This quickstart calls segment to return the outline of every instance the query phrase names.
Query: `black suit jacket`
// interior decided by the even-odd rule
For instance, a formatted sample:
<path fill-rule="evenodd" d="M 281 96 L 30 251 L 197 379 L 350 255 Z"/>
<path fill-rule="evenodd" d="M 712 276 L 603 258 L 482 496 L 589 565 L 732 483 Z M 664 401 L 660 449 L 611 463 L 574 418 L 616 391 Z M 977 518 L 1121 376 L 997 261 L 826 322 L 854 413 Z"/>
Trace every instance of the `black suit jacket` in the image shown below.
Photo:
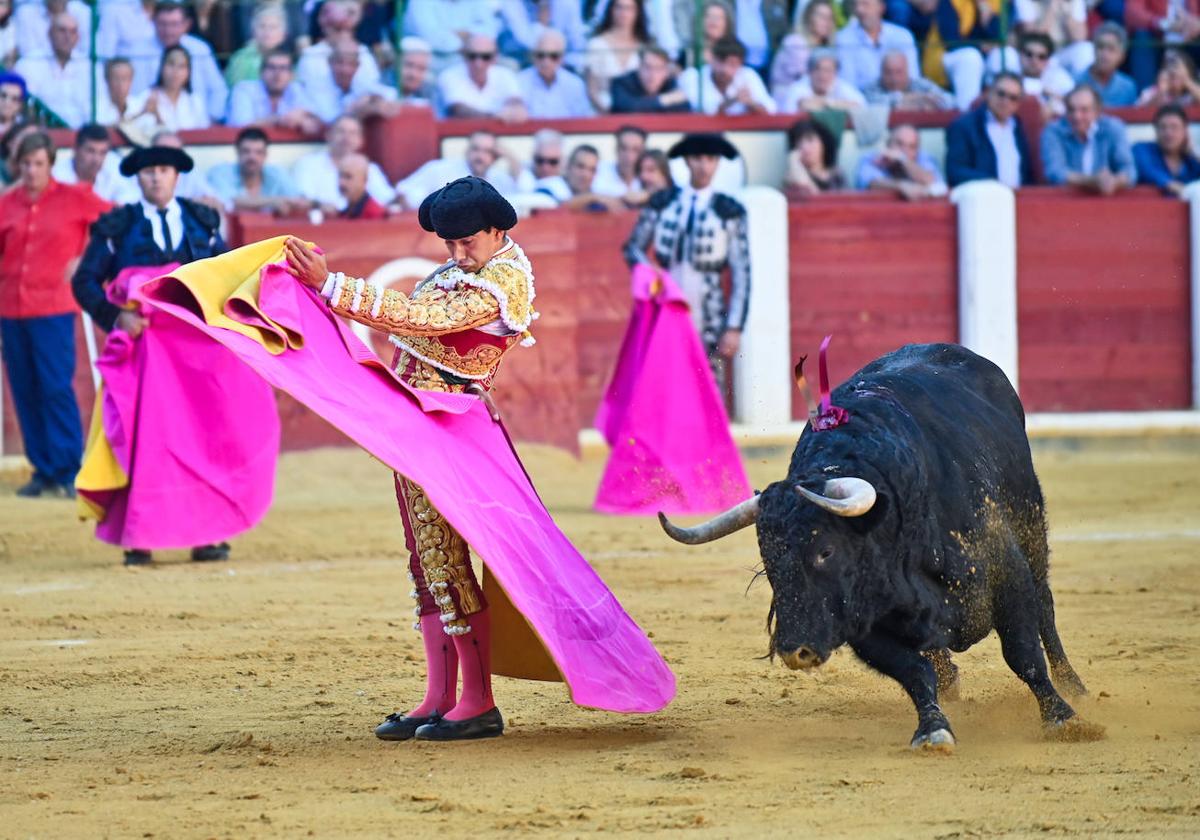
<path fill-rule="evenodd" d="M 973 180 L 996 179 L 998 171 L 996 154 L 986 130 L 987 106 L 983 105 L 959 117 L 946 128 L 946 167 L 947 181 L 950 187 Z M 1014 116 L 1016 145 L 1020 156 L 1021 185 L 1028 185 L 1034 182 L 1033 158 L 1020 119 Z"/>
<path fill-rule="evenodd" d="M 686 100 L 676 105 L 665 107 L 659 103 L 658 96 L 662 93 L 668 93 L 677 90 L 676 80 L 668 79 L 660 94 L 648 95 L 643 87 L 635 70 L 613 78 L 610 84 L 612 103 L 611 113 L 665 113 L 690 111 L 690 106 Z"/>

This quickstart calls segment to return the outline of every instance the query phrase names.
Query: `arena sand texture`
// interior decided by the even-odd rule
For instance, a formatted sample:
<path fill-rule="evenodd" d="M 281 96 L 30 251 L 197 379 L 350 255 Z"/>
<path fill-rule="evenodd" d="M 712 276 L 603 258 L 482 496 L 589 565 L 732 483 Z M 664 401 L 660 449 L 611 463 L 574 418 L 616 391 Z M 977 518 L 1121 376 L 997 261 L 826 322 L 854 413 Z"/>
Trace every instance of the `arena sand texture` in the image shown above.
<path fill-rule="evenodd" d="M 1059 447 L 1037 458 L 1050 503 L 1054 587 L 1065 646 L 1092 693 L 1076 707 L 1110 734 L 1098 744 L 1042 742 L 1033 697 L 1004 665 L 994 636 L 960 657 L 963 699 L 946 705 L 960 742 L 954 756 L 914 754 L 906 748 L 916 717 L 898 685 L 867 670 L 844 649 L 815 674 L 793 673 L 765 660 L 766 584 L 745 591 L 758 557 L 751 531 L 696 549 L 671 543 L 652 520 L 601 517 L 589 510 L 603 461 L 528 446 L 528 465 L 557 519 L 663 651 L 679 677 L 679 697 L 661 715 L 629 717 L 574 708 L 560 685 L 498 680 L 497 693 L 511 730 L 502 740 L 452 745 L 378 742 L 370 732 L 383 716 L 418 699 L 422 671 L 389 476 L 379 464 L 351 449 L 291 454 L 281 459 L 278 503 L 258 530 L 237 540 L 230 564 L 190 565 L 182 552 L 164 553 L 155 569 L 124 570 L 115 549 L 96 544 L 65 502 L 18 500 L 11 493 L 21 476 L 4 476 L 0 506 L 0 838 L 200 838 L 577 836 L 626 834 L 726 837 L 1197 837 L 1200 833 L 1200 441 L 1165 446 L 1130 441 L 1074 453 Z M 787 452 L 747 455 L 756 487 L 785 474 Z"/>

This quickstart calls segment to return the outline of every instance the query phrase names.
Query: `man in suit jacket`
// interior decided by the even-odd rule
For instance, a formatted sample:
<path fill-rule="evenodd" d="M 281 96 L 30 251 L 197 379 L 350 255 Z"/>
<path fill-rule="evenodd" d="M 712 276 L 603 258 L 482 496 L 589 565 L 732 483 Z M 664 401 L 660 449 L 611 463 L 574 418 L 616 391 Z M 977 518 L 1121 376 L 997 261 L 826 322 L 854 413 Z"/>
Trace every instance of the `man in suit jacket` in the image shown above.
<path fill-rule="evenodd" d="M 1014 189 L 1034 182 L 1032 155 L 1016 112 L 1024 94 L 1021 80 L 1015 73 L 1005 72 L 997 75 L 987 95 L 985 105 L 963 115 L 950 124 L 946 131 L 946 171 L 948 184 L 952 187 L 972 180 L 998 180 Z"/>
<path fill-rule="evenodd" d="M 1066 116 L 1044 127 L 1041 142 L 1041 152 L 1045 179 L 1049 184 L 1066 185 L 1089 193 L 1111 195 L 1134 184 L 1136 170 L 1123 122 L 1116 118 L 1102 115 L 1099 94 L 1088 84 L 1077 86 L 1066 98 Z"/>

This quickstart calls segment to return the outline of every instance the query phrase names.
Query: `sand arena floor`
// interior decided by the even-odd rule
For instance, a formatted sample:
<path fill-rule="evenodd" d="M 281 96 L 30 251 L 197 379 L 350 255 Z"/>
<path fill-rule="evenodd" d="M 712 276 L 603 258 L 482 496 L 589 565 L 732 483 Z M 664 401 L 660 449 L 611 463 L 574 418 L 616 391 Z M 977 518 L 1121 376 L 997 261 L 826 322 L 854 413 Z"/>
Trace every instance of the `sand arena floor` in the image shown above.
<path fill-rule="evenodd" d="M 1106 741 L 1078 744 L 1042 742 L 1033 698 L 1004 665 L 994 636 L 960 657 L 963 699 L 946 705 L 960 741 L 954 756 L 912 754 L 905 748 L 916 719 L 899 687 L 840 652 L 816 674 L 793 673 L 762 659 L 767 592 L 762 585 L 745 592 L 757 555 L 751 533 L 692 550 L 669 542 L 651 520 L 602 518 L 588 509 L 603 461 L 527 447 L 528 465 L 557 518 L 667 657 L 679 678 L 678 699 L 658 716 L 628 717 L 574 708 L 560 685 L 498 680 L 497 695 L 511 728 L 502 740 L 452 745 L 379 743 L 370 732 L 383 716 L 418 699 L 422 674 L 388 473 L 357 450 L 330 450 L 284 456 L 277 503 L 260 529 L 237 540 L 232 563 L 196 566 L 165 552 L 154 569 L 123 570 L 116 550 L 95 543 L 64 502 L 18 500 L 10 493 L 20 476 L 4 476 L 0 504 L 0 838 L 154 838 L 568 836 L 622 833 L 724 837 L 1195 837 L 1200 835 L 1200 444 L 1194 439 L 1129 455 L 1124 444 L 1078 453 L 1049 451 L 1037 463 L 1049 497 L 1059 624 L 1068 652 L 1093 693 L 1076 708 L 1109 729 Z M 784 474 L 786 452 L 747 456 L 758 487 Z"/>

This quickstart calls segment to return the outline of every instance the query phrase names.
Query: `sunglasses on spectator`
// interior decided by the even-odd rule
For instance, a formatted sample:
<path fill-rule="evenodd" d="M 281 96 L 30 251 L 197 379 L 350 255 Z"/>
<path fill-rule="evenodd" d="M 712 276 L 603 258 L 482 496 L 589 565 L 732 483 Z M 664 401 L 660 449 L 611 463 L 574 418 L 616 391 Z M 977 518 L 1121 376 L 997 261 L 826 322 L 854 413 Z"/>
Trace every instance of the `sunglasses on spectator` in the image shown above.
<path fill-rule="evenodd" d="M 4 100 L 21 101 L 23 98 L 22 94 L 18 92 L 14 92 L 0 91 L 0 100 Z"/>
<path fill-rule="evenodd" d="M 1021 100 L 1022 96 L 1020 93 L 1016 93 L 1002 89 L 996 88 L 993 93 L 999 97 L 1013 102 L 1017 102 Z"/>
<path fill-rule="evenodd" d="M 1049 59 L 1049 53 L 1026 49 L 1024 52 L 1025 57 L 1032 59 L 1032 60 L 1045 61 Z"/>
<path fill-rule="evenodd" d="M 464 54 L 467 61 L 489 61 L 493 60 L 495 56 L 495 52 L 468 52 Z"/>
<path fill-rule="evenodd" d="M 556 61 L 562 59 L 564 53 L 560 52 L 542 51 L 532 52 L 533 60 L 540 60 L 547 59 Z"/>
<path fill-rule="evenodd" d="M 550 157 L 534 156 L 534 164 L 538 166 L 555 166 L 560 164 L 562 158 L 556 157 Z"/>

